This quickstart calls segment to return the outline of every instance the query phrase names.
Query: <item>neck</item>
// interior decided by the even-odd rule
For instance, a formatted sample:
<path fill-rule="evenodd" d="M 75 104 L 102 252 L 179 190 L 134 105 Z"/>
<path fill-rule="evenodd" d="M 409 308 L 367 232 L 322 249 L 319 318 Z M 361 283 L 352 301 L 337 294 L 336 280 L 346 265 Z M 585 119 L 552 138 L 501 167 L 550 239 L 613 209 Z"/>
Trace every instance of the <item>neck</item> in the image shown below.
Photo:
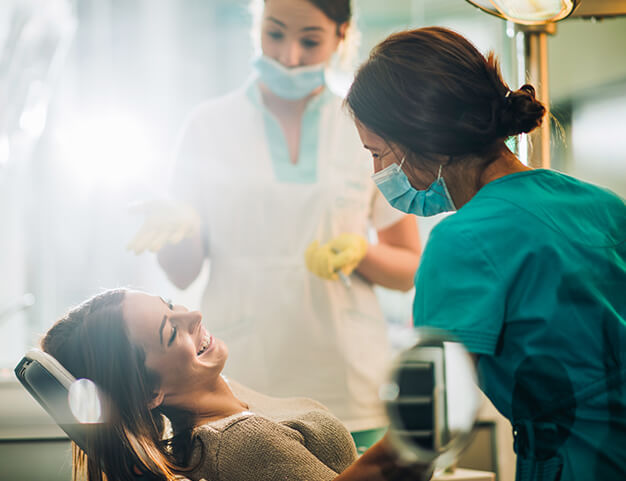
<path fill-rule="evenodd" d="M 478 189 L 491 182 L 507 175 L 524 171 L 532 170 L 531 168 L 525 165 L 505 146 L 499 153 L 496 159 L 484 169 L 479 178 Z"/>
<path fill-rule="evenodd" d="M 482 187 L 495 180 L 508 175 L 532 169 L 523 164 L 504 144 L 498 150 L 491 153 L 495 158 L 483 170 L 479 170 L 484 163 L 488 158 L 483 157 L 481 158 L 469 159 L 452 172 L 449 180 L 446 174 L 446 168 L 444 165 L 444 178 L 445 178 L 457 209 L 461 207 L 474 197 Z"/>
<path fill-rule="evenodd" d="M 317 95 L 321 93 L 324 87 L 322 86 L 316 89 L 307 96 L 301 99 L 293 100 L 285 99 L 280 97 L 275 94 L 261 82 L 258 83 L 260 90 L 263 103 L 267 108 L 275 114 L 281 116 L 285 116 L 289 115 L 296 116 L 302 115 L 309 101 Z"/>
<path fill-rule="evenodd" d="M 246 410 L 249 406 L 237 398 L 224 378 L 220 375 L 210 390 L 205 388 L 187 392 L 181 395 L 173 394 L 168 396 L 165 400 L 166 404 L 192 412 L 196 414 L 196 420 L 195 424 L 198 425 L 224 418 Z"/>

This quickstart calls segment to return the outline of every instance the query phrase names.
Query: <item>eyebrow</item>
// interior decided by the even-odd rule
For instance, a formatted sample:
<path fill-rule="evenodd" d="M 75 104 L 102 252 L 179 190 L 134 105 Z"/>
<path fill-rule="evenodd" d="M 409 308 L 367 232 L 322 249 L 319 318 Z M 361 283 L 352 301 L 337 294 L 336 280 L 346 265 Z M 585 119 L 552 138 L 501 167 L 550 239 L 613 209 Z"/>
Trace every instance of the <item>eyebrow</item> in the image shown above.
<path fill-rule="evenodd" d="M 159 330 L 160 344 L 163 345 L 163 331 L 165 324 L 167 320 L 167 315 L 164 315 Z"/>
<path fill-rule="evenodd" d="M 368 146 L 369 145 L 363 144 L 363 147 L 368 150 L 378 150 L 377 148 Z"/>
<path fill-rule="evenodd" d="M 310 27 L 305 27 L 299 30 L 303 32 L 307 31 L 324 31 L 324 28 L 323 28 L 319 26 L 308 26 Z M 267 17 L 267 20 L 271 21 L 275 23 L 284 28 L 287 28 L 287 25 L 274 17 Z"/>

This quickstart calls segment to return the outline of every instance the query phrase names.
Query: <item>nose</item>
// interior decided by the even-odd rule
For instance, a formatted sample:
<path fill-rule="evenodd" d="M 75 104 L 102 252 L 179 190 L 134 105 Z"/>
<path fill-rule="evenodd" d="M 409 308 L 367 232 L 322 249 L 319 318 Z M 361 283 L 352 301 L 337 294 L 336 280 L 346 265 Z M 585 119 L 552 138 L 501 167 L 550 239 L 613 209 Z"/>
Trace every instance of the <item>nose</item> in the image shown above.
<path fill-rule="evenodd" d="M 278 57 L 278 61 L 284 66 L 288 68 L 298 67 L 301 63 L 301 49 L 297 41 L 286 41 L 282 47 Z"/>
<path fill-rule="evenodd" d="M 202 318 L 200 311 L 195 310 L 193 311 L 187 311 L 183 313 L 178 314 L 179 319 L 186 325 L 189 332 L 194 332 L 198 327 L 201 322 Z"/>

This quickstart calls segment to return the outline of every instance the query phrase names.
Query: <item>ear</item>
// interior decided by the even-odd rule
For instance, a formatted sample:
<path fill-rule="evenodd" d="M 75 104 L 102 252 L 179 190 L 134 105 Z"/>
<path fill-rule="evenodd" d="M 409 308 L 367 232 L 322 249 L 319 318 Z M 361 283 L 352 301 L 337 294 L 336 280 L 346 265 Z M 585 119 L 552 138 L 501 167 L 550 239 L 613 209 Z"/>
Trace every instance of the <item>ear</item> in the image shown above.
<path fill-rule="evenodd" d="M 163 391 L 158 391 L 153 394 L 153 398 L 152 399 L 148 404 L 149 409 L 153 409 L 161 405 L 164 399 L 165 395 Z"/>
<path fill-rule="evenodd" d="M 345 40 L 347 31 L 351 22 L 347 21 L 337 26 L 337 34 L 341 41 Z"/>

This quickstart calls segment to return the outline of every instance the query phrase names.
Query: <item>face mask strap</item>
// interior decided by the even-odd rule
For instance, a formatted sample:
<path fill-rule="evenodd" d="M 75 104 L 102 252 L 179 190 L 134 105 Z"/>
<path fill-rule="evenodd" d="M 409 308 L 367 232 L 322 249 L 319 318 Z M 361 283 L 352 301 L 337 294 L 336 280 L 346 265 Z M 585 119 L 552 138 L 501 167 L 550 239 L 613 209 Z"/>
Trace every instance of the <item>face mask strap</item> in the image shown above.
<path fill-rule="evenodd" d="M 439 180 L 441 177 L 442 168 L 442 164 L 441 163 L 439 168 L 437 180 Z"/>
<path fill-rule="evenodd" d="M 400 170 L 401 169 L 406 159 L 406 155 L 404 155 L 399 165 Z"/>

